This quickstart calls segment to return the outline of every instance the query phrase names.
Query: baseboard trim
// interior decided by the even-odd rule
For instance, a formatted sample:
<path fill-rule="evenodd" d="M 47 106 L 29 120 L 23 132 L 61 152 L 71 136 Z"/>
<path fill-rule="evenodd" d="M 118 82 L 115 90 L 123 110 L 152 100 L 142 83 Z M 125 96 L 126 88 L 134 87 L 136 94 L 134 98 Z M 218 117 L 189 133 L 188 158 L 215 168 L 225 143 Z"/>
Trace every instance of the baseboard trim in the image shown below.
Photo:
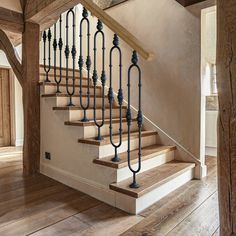
<path fill-rule="evenodd" d="M 81 177 L 70 173 L 71 172 L 65 171 L 63 170 L 45 163 L 41 163 L 40 168 L 40 173 L 41 173 L 49 177 L 70 187 L 77 190 L 89 195 L 95 198 L 112 206 L 115 206 L 115 193 L 108 188 L 103 185 L 99 184 L 95 182 Z"/>
<path fill-rule="evenodd" d="M 16 147 L 23 146 L 24 140 L 22 139 L 16 139 L 15 141 L 15 145 Z"/>
<path fill-rule="evenodd" d="M 217 157 L 217 147 L 207 147 L 206 145 L 205 150 L 206 157 L 207 156 Z"/>

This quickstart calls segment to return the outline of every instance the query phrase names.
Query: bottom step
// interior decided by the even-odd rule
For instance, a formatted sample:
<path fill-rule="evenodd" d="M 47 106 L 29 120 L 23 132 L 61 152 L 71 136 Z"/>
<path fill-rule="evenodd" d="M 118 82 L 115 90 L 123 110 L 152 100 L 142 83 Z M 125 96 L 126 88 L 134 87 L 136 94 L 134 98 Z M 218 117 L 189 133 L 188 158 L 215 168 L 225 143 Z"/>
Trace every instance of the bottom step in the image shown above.
<path fill-rule="evenodd" d="M 137 181 L 140 186 L 138 189 L 131 189 L 129 186 L 132 181 L 132 178 L 116 183 L 110 184 L 110 189 L 116 191 L 116 207 L 121 209 L 130 213 L 137 214 L 162 198 L 168 194 L 189 181 L 193 179 L 194 173 L 195 163 L 183 163 L 185 162 L 172 161 L 137 175 Z"/>

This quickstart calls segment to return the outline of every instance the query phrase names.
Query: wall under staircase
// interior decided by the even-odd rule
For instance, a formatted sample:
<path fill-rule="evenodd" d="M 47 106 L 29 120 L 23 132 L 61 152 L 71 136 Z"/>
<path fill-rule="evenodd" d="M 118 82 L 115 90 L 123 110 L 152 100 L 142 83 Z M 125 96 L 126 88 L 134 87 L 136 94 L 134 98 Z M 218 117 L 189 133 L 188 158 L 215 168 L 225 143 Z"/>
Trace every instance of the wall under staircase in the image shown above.
<path fill-rule="evenodd" d="M 63 183 L 88 194 L 111 205 L 133 214 L 137 214 L 163 197 L 193 178 L 195 173 L 195 163 L 187 162 L 180 162 L 175 159 L 176 146 L 164 146 L 157 141 L 159 136 L 157 130 L 143 130 L 142 135 L 142 168 L 136 179 L 141 187 L 137 189 L 129 189 L 129 185 L 132 181 L 132 172 L 129 171 L 127 160 L 127 136 L 123 134 L 123 144 L 118 150 L 121 160 L 117 163 L 110 161 L 114 155 L 114 148 L 111 146 L 109 136 L 109 124 L 105 121 L 105 125 L 102 130 L 102 135 L 106 138 L 102 141 L 95 140 L 97 133 L 97 129 L 93 121 L 86 123 L 80 121 L 83 116 L 83 111 L 80 107 L 77 93 L 73 97 L 74 107 L 67 107 L 69 99 L 66 94 L 65 85 L 62 80 L 61 87 L 61 94 L 56 94 L 56 87 L 54 82 L 47 83 L 43 82 L 40 83 L 41 95 L 41 173 L 51 177 Z M 134 168 L 137 168 L 138 138 L 137 128 L 135 122 L 133 122 L 131 140 L 131 162 Z M 114 141 L 119 130 L 119 124 L 115 121 L 119 115 L 118 110 L 114 109 Z M 124 106 L 123 118 L 124 116 L 124 133 L 128 131 L 125 117 L 126 113 L 126 107 Z M 93 109 L 88 109 L 88 118 L 93 120 Z M 105 112 L 105 117 L 108 121 L 109 112 Z M 98 93 L 102 91 L 98 86 Z M 100 109 L 99 102 L 96 108 Z M 98 114 L 98 119 L 102 116 Z M 50 153 L 50 158 L 46 153 Z"/>

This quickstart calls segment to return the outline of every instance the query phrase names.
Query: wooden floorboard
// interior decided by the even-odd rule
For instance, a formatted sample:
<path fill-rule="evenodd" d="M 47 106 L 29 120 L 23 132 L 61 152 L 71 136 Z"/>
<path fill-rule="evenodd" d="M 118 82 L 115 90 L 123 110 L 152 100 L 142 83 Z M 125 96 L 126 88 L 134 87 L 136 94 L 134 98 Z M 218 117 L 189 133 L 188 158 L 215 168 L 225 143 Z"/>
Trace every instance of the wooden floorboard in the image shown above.
<path fill-rule="evenodd" d="M 27 235 L 40 236 L 96 235 L 143 235 L 147 236 L 152 235 L 166 235 L 193 236 L 197 235 L 210 236 L 219 236 L 219 226 L 217 196 L 217 183 L 216 158 L 207 158 L 208 171 L 209 175 L 201 181 L 197 180 L 191 181 L 167 196 L 137 216 L 132 216 L 122 211 L 101 202 L 78 191 L 72 189 L 49 178 L 40 174 L 30 177 L 24 177 L 22 174 L 22 160 L 19 154 L 9 154 L 5 155 L 1 150 L 0 165 L 0 236 L 23 236 Z"/>

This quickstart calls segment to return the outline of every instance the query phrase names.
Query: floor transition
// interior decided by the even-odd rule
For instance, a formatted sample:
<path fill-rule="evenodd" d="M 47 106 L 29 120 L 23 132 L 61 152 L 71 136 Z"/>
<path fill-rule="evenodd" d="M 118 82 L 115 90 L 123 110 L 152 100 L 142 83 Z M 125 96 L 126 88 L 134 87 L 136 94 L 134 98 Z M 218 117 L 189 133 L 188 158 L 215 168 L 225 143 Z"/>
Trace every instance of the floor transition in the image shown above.
<path fill-rule="evenodd" d="M 12 153 L 5 155 L 2 148 L 0 159 L 0 236 L 19 236 L 23 235 L 46 236 L 93 235 L 113 235 L 143 235 L 147 236 L 151 235 L 196 236 L 214 236 L 219 235 L 219 226 L 217 198 L 216 167 L 216 158 L 211 157 L 207 158 L 207 164 L 209 168 L 209 176 L 202 181 L 193 180 L 181 187 L 140 214 L 136 216 L 132 216 L 117 209 L 107 205 L 82 193 L 72 189 L 51 179 L 40 174 L 34 177 L 22 177 L 22 157 L 19 150 L 10 149 Z"/>

